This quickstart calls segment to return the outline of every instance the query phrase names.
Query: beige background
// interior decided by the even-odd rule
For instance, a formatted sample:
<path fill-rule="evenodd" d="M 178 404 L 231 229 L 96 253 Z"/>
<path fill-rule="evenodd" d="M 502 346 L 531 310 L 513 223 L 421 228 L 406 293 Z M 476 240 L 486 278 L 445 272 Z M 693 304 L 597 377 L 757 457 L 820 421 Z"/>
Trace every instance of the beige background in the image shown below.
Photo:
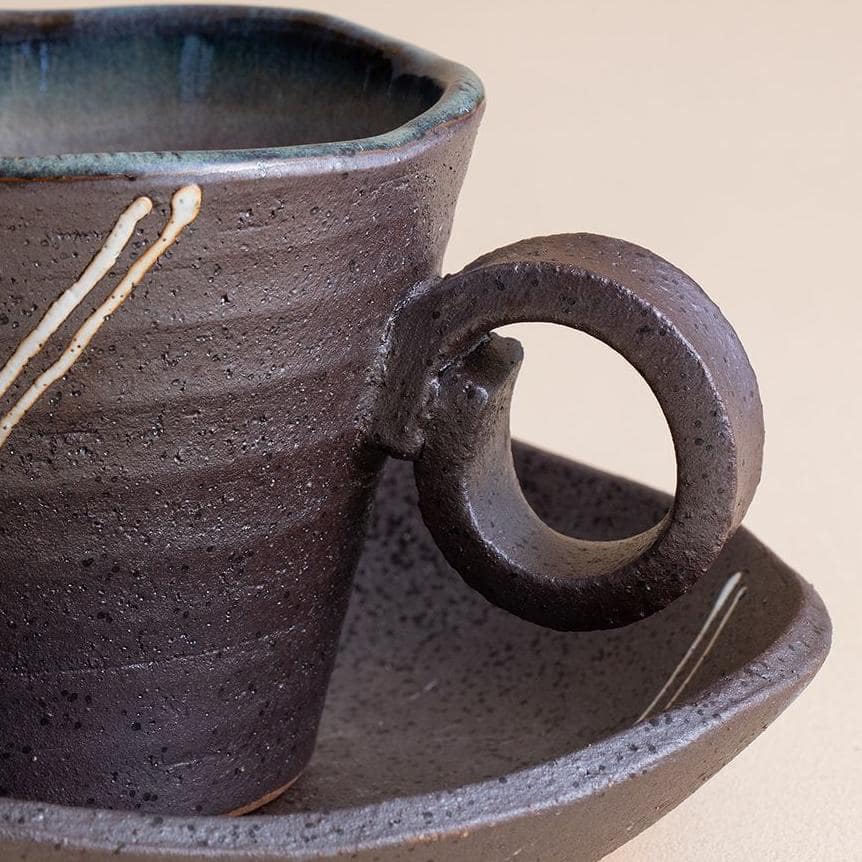
<path fill-rule="evenodd" d="M 767 419 L 766 473 L 746 524 L 818 587 L 832 613 L 835 630 L 833 653 L 816 681 L 771 729 L 686 803 L 609 858 L 614 862 L 690 860 L 847 860 L 862 852 L 862 735 L 856 710 L 862 709 L 860 551 L 862 287 L 859 274 L 862 174 L 862 8 L 856 0 L 695 3 L 534 0 L 527 2 L 448 0 L 306 0 L 300 5 L 342 15 L 468 64 L 483 77 L 489 94 L 488 110 L 460 205 L 447 265 L 456 270 L 482 252 L 525 236 L 582 229 L 625 237 L 659 252 L 693 275 L 722 307 L 739 332 L 759 375 Z M 515 327 L 528 355 L 516 393 L 514 434 L 571 456 L 672 490 L 673 450 L 661 415 L 646 385 L 607 349 L 584 336 L 542 325 Z"/>

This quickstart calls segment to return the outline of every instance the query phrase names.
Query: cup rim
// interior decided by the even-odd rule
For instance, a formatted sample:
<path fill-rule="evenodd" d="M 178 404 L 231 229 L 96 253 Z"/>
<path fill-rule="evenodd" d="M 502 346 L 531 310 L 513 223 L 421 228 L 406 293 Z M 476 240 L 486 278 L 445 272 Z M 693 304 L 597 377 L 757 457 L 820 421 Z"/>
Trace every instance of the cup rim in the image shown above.
<path fill-rule="evenodd" d="M 6 30 L 22 26 L 48 30 L 60 23 L 73 22 L 77 27 L 104 20 L 145 20 L 200 21 L 202 17 L 259 21 L 281 25 L 294 24 L 312 26 L 380 52 L 393 61 L 399 72 L 428 78 L 440 88 L 440 97 L 426 109 L 395 128 L 376 135 L 350 140 L 260 148 L 163 151 L 98 152 L 28 156 L 0 156 L 0 182 L 121 176 L 134 177 L 185 174 L 271 175 L 338 172 L 402 160 L 429 146 L 442 131 L 480 112 L 484 104 L 484 88 L 478 76 L 468 68 L 413 45 L 335 16 L 300 9 L 259 6 L 178 4 L 29 11 L 0 10 L 0 40 Z"/>

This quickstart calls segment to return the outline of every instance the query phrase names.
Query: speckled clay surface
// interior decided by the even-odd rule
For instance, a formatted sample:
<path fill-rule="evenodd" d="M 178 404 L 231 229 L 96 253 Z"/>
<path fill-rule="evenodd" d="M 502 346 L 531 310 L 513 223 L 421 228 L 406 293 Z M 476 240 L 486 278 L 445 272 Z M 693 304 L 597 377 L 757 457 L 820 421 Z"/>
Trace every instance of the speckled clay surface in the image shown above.
<path fill-rule="evenodd" d="M 618 239 L 579 233 L 524 240 L 484 256 L 459 273 L 441 278 L 441 262 L 484 101 L 480 82 L 464 67 L 323 15 L 236 7 L 160 8 L 0 14 L 0 579 L 0 796 L 163 814 L 220 814 L 243 809 L 294 781 L 309 758 L 376 483 L 387 453 L 416 461 L 421 512 L 448 561 L 489 600 L 526 619 L 560 629 L 587 630 L 625 625 L 665 607 L 706 573 L 746 512 L 761 472 L 762 416 L 754 373 L 730 323 L 694 281 L 659 255 Z M 487 333 L 515 320 L 548 320 L 603 339 L 633 363 L 656 393 L 675 443 L 679 471 L 675 503 L 666 514 L 613 543 L 575 539 L 549 529 L 525 505 L 510 462 L 507 412 L 519 349 Z"/>
<path fill-rule="evenodd" d="M 481 85 L 464 68 L 332 19 L 283 10 L 167 8 L 0 14 L 0 364 L 9 361 L 59 296 L 65 296 L 137 201 L 132 234 L 104 275 L 0 396 L 5 438 L 0 448 L 0 789 L 35 799 L 141 810 L 225 814 L 295 779 L 309 757 L 383 453 L 367 447 L 366 416 L 376 397 L 368 381 L 389 316 L 404 290 L 438 273 L 482 105 Z M 91 320 L 100 327 L 67 370 L 13 423 L 11 414 Z M 98 307 L 153 247 L 160 252 L 118 309 L 106 316 Z M 177 204 L 198 196 L 174 242 L 159 245 Z M 93 148 L 166 151 L 101 156 Z M 317 96 L 314 113 L 288 102 Z"/>
<path fill-rule="evenodd" d="M 830 641 L 830 621 L 816 593 L 746 531 L 738 532 L 709 574 L 688 594 L 648 620 L 614 631 L 573 634 L 541 629 L 493 607 L 468 589 L 443 560 L 420 519 L 410 467 L 392 462 L 380 487 L 370 538 L 361 561 L 314 758 L 300 782 L 261 814 L 239 819 L 156 817 L 10 801 L 0 802 L 0 857 L 6 862 L 104 862 L 118 857 L 131 860 L 360 860 L 364 862 L 480 862 L 512 858 L 529 862 L 583 862 L 597 859 L 636 834 L 681 801 L 760 733 L 806 685 L 825 657 Z M 585 538 L 612 539 L 657 522 L 669 500 L 643 487 L 519 445 L 515 457 L 527 498 L 554 528 Z M 671 709 L 659 703 L 645 720 L 637 722 L 689 650 L 730 581 L 739 597 L 720 632 L 713 627 L 694 652 L 700 662 Z M 688 672 L 666 690 L 671 697 Z"/>

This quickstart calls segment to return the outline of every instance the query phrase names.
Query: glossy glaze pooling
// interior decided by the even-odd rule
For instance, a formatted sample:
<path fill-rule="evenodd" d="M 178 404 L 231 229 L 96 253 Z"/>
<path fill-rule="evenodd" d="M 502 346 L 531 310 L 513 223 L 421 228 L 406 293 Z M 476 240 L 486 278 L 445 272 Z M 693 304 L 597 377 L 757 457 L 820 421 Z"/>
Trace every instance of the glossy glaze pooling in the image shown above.
<path fill-rule="evenodd" d="M 298 10 L 221 6 L 171 6 L 163 7 L 129 7 L 21 13 L 0 12 L 0 179 L 193 172 L 203 164 L 233 173 L 267 170 L 316 170 L 318 160 L 358 164 L 357 156 L 367 154 L 372 162 L 384 153 L 420 148 L 427 133 L 475 113 L 485 99 L 482 84 L 470 69 L 340 19 Z"/>

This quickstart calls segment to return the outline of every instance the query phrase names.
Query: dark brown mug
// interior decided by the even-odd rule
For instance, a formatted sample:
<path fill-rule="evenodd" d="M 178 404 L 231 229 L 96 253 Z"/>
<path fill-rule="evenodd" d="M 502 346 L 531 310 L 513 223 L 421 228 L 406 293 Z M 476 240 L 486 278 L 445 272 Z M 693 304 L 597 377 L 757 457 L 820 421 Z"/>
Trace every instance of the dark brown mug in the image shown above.
<path fill-rule="evenodd" d="M 457 198 L 483 105 L 482 87 L 470 70 L 325 16 L 249 8 L 172 8 L 0 14 L 0 599 L 0 795 L 155 812 L 238 812 L 273 797 L 297 777 L 310 756 L 375 483 L 386 455 L 414 459 L 424 519 L 450 563 L 491 601 L 534 622 L 568 630 L 629 624 L 667 605 L 708 569 L 750 503 L 761 470 L 762 416 L 754 374 L 731 326 L 693 280 L 655 254 L 620 240 L 580 233 L 527 240 L 489 254 L 454 276 L 438 276 Z M 510 456 L 507 409 L 521 353 L 516 342 L 488 334 L 497 326 L 521 320 L 551 321 L 582 330 L 615 347 L 647 378 L 667 417 L 678 456 L 678 484 L 673 508 L 651 530 L 624 540 L 600 543 L 562 536 L 539 521 L 522 498 Z"/>

